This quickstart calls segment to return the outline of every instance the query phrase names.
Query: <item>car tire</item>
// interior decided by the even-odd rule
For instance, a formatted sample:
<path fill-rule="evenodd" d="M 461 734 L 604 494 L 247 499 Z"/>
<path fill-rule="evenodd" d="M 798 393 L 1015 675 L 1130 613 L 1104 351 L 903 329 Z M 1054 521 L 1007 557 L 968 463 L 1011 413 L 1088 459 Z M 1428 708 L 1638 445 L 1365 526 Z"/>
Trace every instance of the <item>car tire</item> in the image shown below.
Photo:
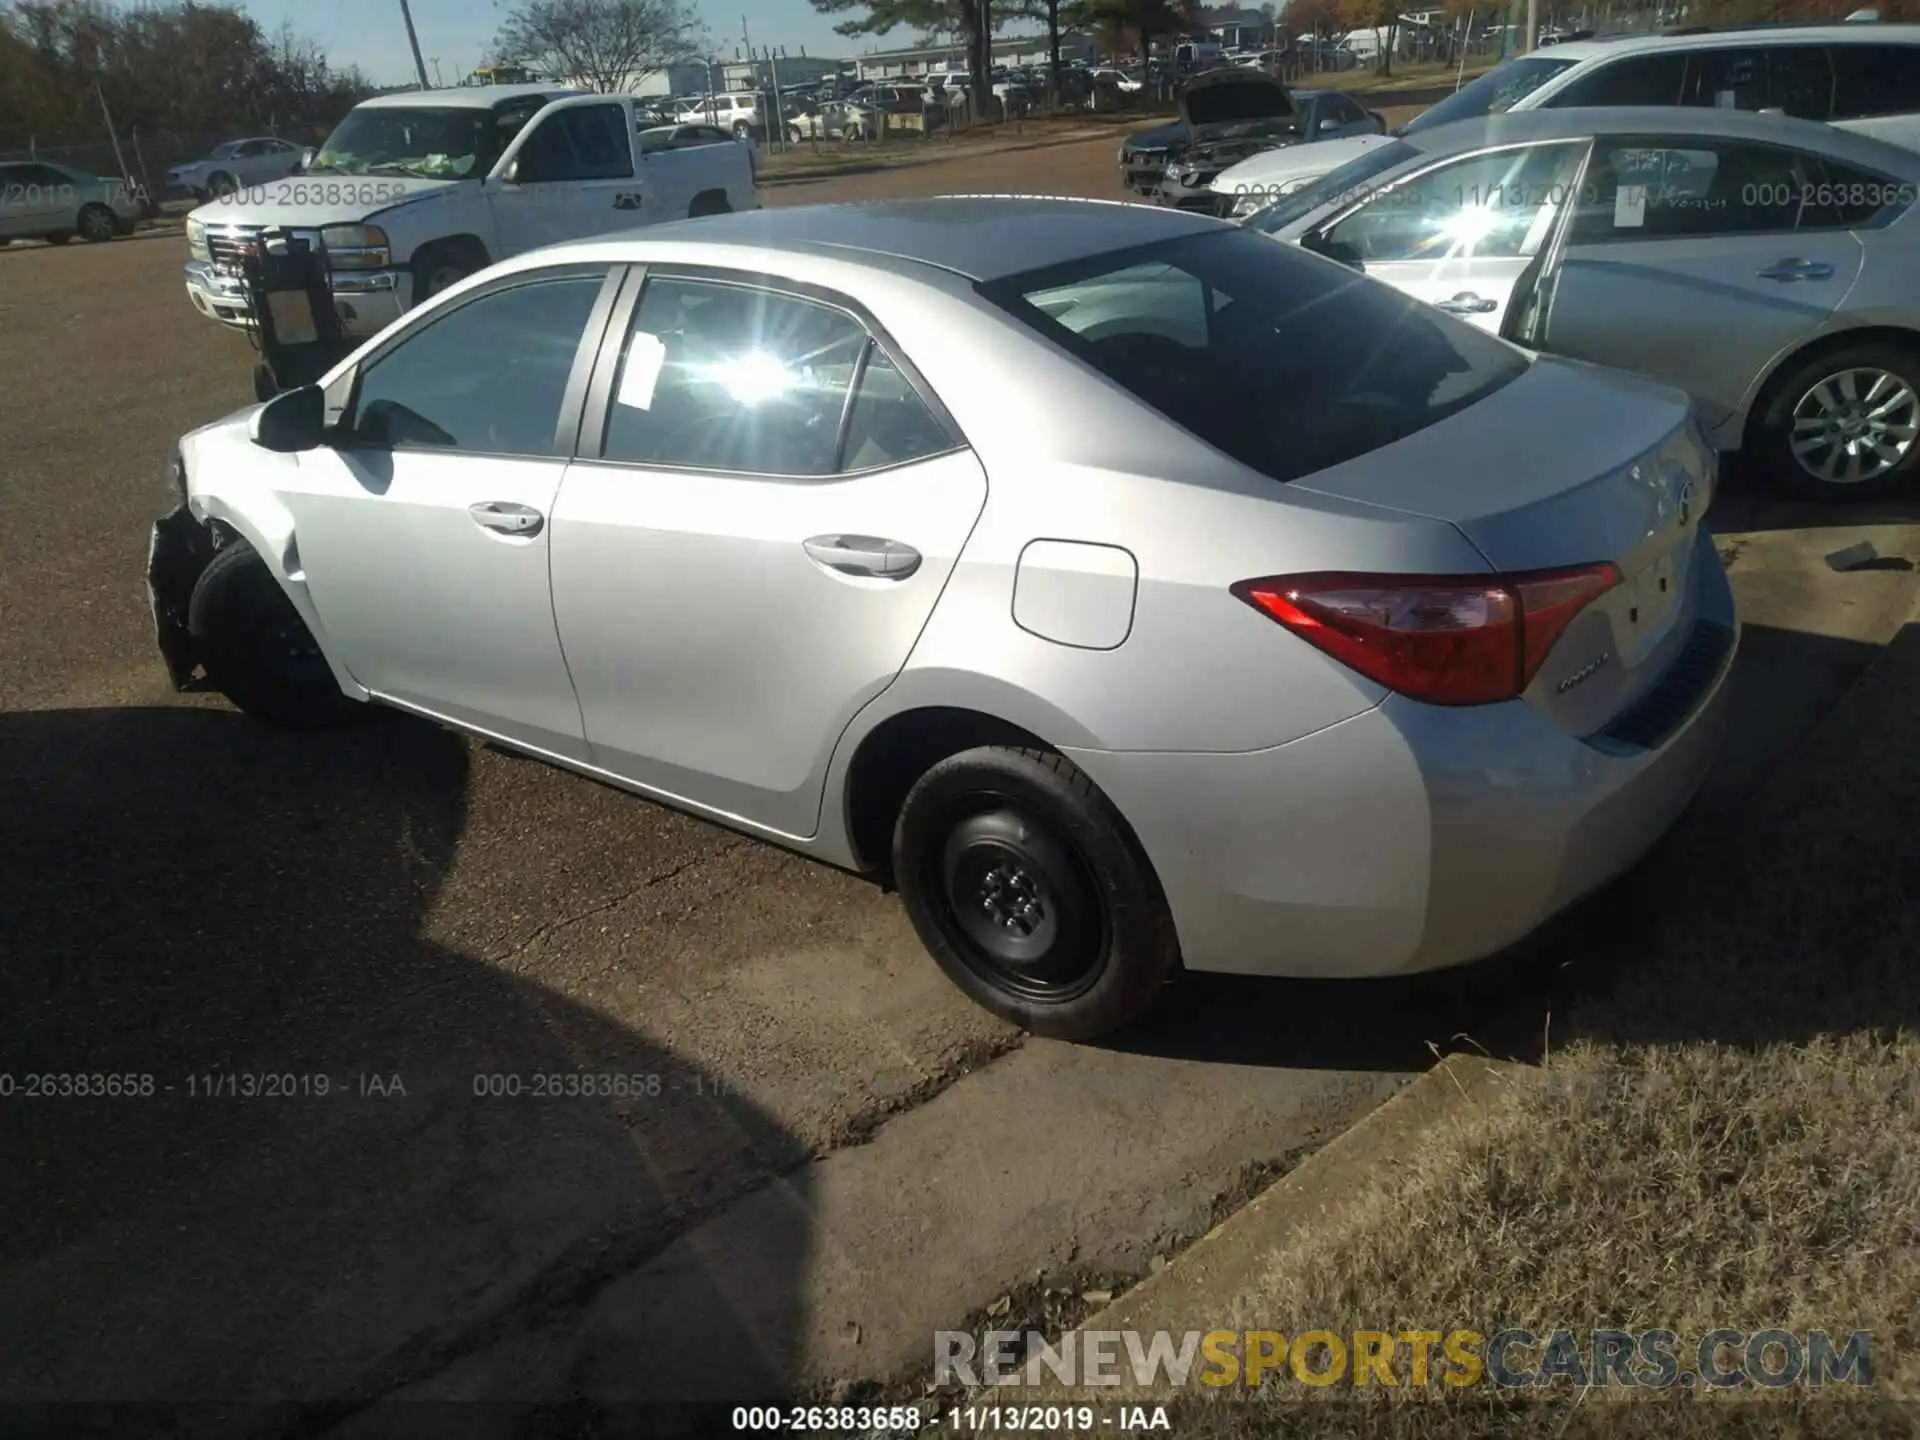
<path fill-rule="evenodd" d="M 91 203 L 82 207 L 77 216 L 77 225 L 80 236 L 89 243 L 101 243 L 115 239 L 119 231 L 119 220 L 110 208 L 99 203 Z"/>
<path fill-rule="evenodd" d="M 923 944 L 950 979 L 978 1005 L 1038 1036 L 1084 1041 L 1112 1032 L 1143 1012 L 1179 967 L 1178 944 L 1167 903 L 1150 865 L 1117 811 L 1087 776 L 1063 756 L 1042 750 L 991 745 L 967 750 L 936 763 L 913 785 L 901 807 L 893 837 L 893 875 L 906 909 Z"/>
<path fill-rule="evenodd" d="M 49 245 L 62 246 L 71 242 L 74 237 L 73 232 L 54 232 L 43 237 Z"/>
<path fill-rule="evenodd" d="M 1884 495 L 1911 483 L 1920 463 L 1920 349 L 1871 341 L 1827 352 L 1792 364 L 1768 385 L 1768 398 L 1749 439 L 1745 457 L 1758 470 L 1797 495 L 1827 501 L 1863 500 Z M 1891 464 L 1875 453 L 1875 441 L 1892 448 L 1905 445 Z M 1879 462 L 1873 471 L 1854 464 L 1864 451 L 1868 462 Z M 1846 472 L 1857 467 L 1860 478 L 1846 480 Z"/>
<path fill-rule="evenodd" d="M 417 306 L 486 267 L 487 259 L 461 246 L 442 243 L 424 248 L 411 262 L 413 285 L 412 304 Z"/>
<path fill-rule="evenodd" d="M 236 177 L 224 171 L 215 171 L 208 179 L 205 192 L 210 199 L 224 199 L 239 189 Z"/>
<path fill-rule="evenodd" d="M 749 122 L 743 121 L 735 121 L 732 127 L 732 132 L 737 140 L 744 140 L 751 136 L 753 128 Z"/>
<path fill-rule="evenodd" d="M 790 143 L 797 144 L 802 143 L 806 138 L 802 131 L 797 128 L 791 128 L 789 132 L 789 139 Z"/>
<path fill-rule="evenodd" d="M 282 728 L 305 730 L 333 728 L 368 718 L 374 707 L 345 696 L 297 609 L 263 560 L 248 543 L 235 539 L 219 549 L 196 583 L 188 605 L 188 630 L 209 682 L 243 713 Z"/>

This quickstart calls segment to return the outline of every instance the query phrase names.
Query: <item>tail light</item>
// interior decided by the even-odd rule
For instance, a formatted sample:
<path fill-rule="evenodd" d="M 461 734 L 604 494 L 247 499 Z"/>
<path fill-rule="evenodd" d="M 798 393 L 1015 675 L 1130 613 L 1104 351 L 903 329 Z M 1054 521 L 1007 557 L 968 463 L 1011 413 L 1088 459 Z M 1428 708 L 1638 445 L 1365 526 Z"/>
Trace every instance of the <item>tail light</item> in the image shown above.
<path fill-rule="evenodd" d="M 1521 695 L 1566 627 L 1589 604 L 1623 581 L 1617 566 L 1603 564 L 1510 575 L 1470 576 L 1412 576 L 1330 573 L 1275 577 L 1238 582 L 1232 593 L 1336 659 L 1391 690 L 1431 704 L 1461 706 L 1507 701 Z"/>

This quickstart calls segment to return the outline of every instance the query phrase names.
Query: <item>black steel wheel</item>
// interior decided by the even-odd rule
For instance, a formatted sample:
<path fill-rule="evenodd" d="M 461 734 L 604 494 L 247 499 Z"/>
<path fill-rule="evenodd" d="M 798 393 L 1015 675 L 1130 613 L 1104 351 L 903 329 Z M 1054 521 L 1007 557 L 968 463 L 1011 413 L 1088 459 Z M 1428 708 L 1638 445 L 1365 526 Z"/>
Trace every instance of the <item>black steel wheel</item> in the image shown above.
<path fill-rule="evenodd" d="M 1062 1039 L 1088 1039 L 1112 1031 L 1141 1013 L 1178 966 L 1178 943 L 1158 881 L 1121 817 L 1090 779 L 1063 757 L 1044 751 L 995 746 L 966 751 L 935 764 L 910 790 L 895 827 L 893 871 L 908 913 L 928 951 L 957 985 L 983 1007 L 1034 1033 Z"/>

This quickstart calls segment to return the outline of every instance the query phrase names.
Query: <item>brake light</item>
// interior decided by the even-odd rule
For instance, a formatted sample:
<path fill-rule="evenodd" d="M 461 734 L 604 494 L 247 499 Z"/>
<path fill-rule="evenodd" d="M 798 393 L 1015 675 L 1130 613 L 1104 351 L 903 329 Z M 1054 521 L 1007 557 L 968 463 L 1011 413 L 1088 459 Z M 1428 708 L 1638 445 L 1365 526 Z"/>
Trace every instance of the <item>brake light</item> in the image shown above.
<path fill-rule="evenodd" d="M 1329 573 L 1275 577 L 1238 582 L 1232 593 L 1344 664 L 1396 692 L 1436 705 L 1465 706 L 1511 700 L 1523 692 L 1564 630 L 1583 609 L 1623 580 L 1616 565 L 1601 564 L 1512 575 L 1466 576 L 1413 576 Z"/>

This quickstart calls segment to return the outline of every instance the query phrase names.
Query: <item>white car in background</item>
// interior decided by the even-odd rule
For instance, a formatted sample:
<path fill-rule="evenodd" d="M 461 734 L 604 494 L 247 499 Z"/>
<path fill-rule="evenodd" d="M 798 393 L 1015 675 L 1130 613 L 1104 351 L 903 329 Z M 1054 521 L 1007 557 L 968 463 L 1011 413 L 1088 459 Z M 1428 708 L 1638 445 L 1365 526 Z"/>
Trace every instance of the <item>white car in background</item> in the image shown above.
<path fill-rule="evenodd" d="M 274 136 L 225 141 L 204 158 L 168 168 L 167 189 L 187 191 L 196 197 L 221 196 L 291 175 L 298 167 L 303 147 Z"/>
<path fill-rule="evenodd" d="M 43 238 L 54 244 L 65 244 L 77 234 L 91 242 L 102 242 L 132 231 L 144 212 L 141 202 L 125 181 L 43 161 L 0 163 L 0 244 L 19 239 Z"/>
<path fill-rule="evenodd" d="M 1817 121 L 1920 150 L 1920 24 L 1852 24 L 1771 29 L 1739 29 L 1565 42 L 1499 65 L 1400 128 L 1399 135 L 1414 136 L 1432 127 L 1511 111 L 1622 106 L 1685 106 L 1780 114 Z M 1222 173 L 1211 188 L 1232 200 L 1231 213 L 1247 215 L 1392 139 L 1388 136 L 1372 136 L 1259 155 Z"/>

